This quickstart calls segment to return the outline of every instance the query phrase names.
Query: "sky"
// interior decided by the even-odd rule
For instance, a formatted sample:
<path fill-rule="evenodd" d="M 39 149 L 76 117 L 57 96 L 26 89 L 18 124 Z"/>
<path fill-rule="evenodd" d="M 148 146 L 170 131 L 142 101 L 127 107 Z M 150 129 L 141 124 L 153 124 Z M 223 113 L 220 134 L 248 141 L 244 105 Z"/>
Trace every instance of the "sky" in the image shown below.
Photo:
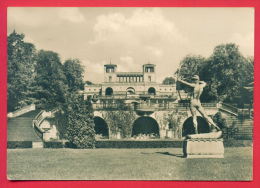
<path fill-rule="evenodd" d="M 156 65 L 157 81 L 161 82 L 165 77 L 173 75 L 182 59 L 187 55 L 200 55 L 204 57 L 208 57 L 212 54 L 214 47 L 218 45 L 232 42 L 237 44 L 242 54 L 246 57 L 254 55 L 254 8 L 140 8 L 90 7 L 66 7 L 62 8 L 42 7 L 8 7 L 8 35 L 14 30 L 17 32 L 25 34 L 25 41 L 33 43 L 37 49 L 50 50 L 58 53 L 63 63 L 66 59 L 75 58 L 80 60 L 85 70 L 84 79 L 97 83 L 103 82 L 104 64 L 112 63 L 118 65 L 118 71 L 135 72 L 142 71 L 142 65 L 149 62 Z"/>

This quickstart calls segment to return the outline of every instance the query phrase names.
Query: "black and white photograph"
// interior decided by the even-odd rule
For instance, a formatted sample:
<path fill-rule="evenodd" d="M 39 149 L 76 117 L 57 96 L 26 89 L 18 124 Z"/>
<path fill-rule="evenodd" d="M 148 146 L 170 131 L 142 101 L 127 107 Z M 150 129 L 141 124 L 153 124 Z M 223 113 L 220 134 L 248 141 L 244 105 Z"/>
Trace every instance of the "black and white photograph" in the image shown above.
<path fill-rule="evenodd" d="M 9 7 L 7 13 L 7 55 L 8 59 L 7 98 L 8 117 L 7 134 L 7 176 L 9 180 L 151 180 L 190 181 L 253 181 L 253 124 L 254 112 L 253 103 L 254 75 L 254 8 L 244 8 L 154 7 Z"/>

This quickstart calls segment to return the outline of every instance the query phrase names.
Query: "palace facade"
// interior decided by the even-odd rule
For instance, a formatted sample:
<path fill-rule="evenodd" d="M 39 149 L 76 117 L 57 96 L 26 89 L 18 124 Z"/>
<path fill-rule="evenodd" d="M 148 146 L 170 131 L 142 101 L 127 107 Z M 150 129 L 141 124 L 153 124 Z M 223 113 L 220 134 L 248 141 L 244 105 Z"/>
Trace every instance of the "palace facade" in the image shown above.
<path fill-rule="evenodd" d="M 117 72 L 117 64 L 108 64 L 104 65 L 104 80 L 102 84 L 85 85 L 84 92 L 85 99 L 86 97 L 95 95 L 101 97 L 126 98 L 124 97 L 131 98 L 138 98 L 142 95 L 148 95 L 152 98 L 163 98 L 176 96 L 176 84 L 170 85 L 164 85 L 156 82 L 156 66 L 150 63 L 142 65 L 142 72 Z"/>

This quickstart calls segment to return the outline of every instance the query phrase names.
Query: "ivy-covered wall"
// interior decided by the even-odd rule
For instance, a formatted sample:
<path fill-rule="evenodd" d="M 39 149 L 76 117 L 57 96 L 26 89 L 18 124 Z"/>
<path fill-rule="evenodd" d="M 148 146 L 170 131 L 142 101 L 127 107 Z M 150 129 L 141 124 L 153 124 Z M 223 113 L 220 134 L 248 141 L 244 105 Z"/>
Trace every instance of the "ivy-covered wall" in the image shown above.
<path fill-rule="evenodd" d="M 131 138 L 132 128 L 133 123 L 137 117 L 137 116 L 134 111 L 130 110 L 109 110 L 111 111 L 106 111 L 102 112 L 103 119 L 105 120 L 109 127 L 109 130 L 110 138 L 120 137 L 120 138 Z"/>

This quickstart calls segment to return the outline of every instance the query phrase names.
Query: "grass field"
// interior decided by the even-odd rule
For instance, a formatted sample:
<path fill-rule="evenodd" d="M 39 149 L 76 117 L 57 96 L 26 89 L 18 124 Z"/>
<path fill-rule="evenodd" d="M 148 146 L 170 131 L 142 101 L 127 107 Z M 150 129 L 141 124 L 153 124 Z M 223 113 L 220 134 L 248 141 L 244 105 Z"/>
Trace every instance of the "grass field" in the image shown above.
<path fill-rule="evenodd" d="M 179 148 L 143 149 L 98 149 L 90 150 L 68 149 L 8 149 L 8 178 L 12 180 L 100 180 L 252 180 L 252 147 L 237 147 L 235 148 L 225 148 L 225 159 L 190 159 L 182 158 L 182 150 Z"/>

